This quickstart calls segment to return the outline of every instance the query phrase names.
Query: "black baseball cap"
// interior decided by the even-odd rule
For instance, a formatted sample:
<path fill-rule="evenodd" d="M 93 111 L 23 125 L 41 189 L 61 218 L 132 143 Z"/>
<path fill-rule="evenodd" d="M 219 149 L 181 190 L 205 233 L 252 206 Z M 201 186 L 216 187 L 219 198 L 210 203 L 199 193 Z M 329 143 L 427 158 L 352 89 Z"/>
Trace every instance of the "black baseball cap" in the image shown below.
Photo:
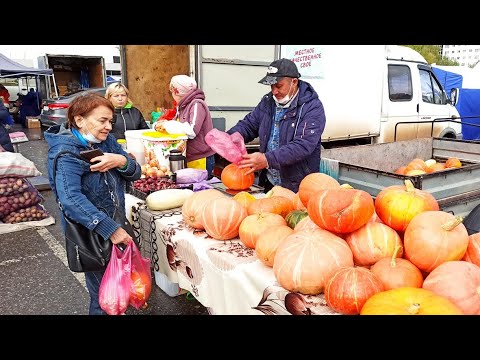
<path fill-rule="evenodd" d="M 301 75 L 298 71 L 297 67 L 294 62 L 288 59 L 283 58 L 278 60 L 273 61 L 269 66 L 267 70 L 267 75 L 258 82 L 265 85 L 273 85 L 277 83 L 279 79 L 285 77 L 296 78 L 300 78 Z"/>

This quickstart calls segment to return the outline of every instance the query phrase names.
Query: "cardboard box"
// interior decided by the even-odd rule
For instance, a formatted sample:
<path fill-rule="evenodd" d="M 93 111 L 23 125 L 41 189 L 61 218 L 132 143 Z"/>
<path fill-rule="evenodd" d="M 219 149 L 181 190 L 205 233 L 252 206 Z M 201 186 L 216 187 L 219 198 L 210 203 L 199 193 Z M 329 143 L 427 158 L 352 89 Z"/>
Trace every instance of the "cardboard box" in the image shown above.
<path fill-rule="evenodd" d="M 41 126 L 41 124 L 39 118 L 33 117 L 27 117 L 27 127 L 30 128 L 40 128 Z"/>

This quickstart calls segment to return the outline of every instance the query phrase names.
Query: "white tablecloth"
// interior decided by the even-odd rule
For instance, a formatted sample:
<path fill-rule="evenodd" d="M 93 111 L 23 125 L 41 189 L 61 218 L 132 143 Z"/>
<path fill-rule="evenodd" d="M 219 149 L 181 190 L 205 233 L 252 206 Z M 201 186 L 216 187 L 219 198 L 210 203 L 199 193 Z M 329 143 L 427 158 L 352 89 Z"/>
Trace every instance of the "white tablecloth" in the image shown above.
<path fill-rule="evenodd" d="M 193 229 L 183 221 L 180 208 L 164 211 L 150 211 L 144 205 L 137 204 L 132 213 L 134 226 L 141 235 L 141 247 L 144 256 L 150 256 L 156 274 L 168 279 L 171 283 L 191 292 L 193 296 L 213 314 L 338 314 L 326 305 L 323 294 L 314 296 L 291 293 L 280 286 L 277 282 L 272 269 L 263 264 L 256 256 L 255 251 L 244 246 L 238 238 L 227 241 L 221 241 L 211 238 L 206 232 Z"/>

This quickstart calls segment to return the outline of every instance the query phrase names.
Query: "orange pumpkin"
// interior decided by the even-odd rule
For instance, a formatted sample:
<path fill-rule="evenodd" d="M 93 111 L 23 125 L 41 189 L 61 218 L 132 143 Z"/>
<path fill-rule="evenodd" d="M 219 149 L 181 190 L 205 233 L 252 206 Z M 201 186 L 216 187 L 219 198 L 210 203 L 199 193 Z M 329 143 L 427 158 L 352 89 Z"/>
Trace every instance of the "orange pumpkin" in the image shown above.
<path fill-rule="evenodd" d="M 395 174 L 404 175 L 405 173 L 406 166 L 403 166 L 399 168 L 394 171 Z"/>
<path fill-rule="evenodd" d="M 261 233 L 273 226 L 282 225 L 287 226 L 285 219 L 281 215 L 272 213 L 265 212 L 263 213 L 254 214 L 246 216 L 244 220 L 241 223 L 239 229 L 239 237 L 241 241 L 245 246 L 250 248 L 255 249 L 257 241 Z"/>
<path fill-rule="evenodd" d="M 242 191 L 234 195 L 232 199 L 238 201 L 246 210 L 250 203 L 257 200 L 253 195 L 245 191 Z"/>
<path fill-rule="evenodd" d="M 398 245 L 394 252 L 390 258 L 386 257 L 381 259 L 373 265 L 370 269 L 380 280 L 383 284 L 385 290 L 403 287 L 414 287 L 421 288 L 423 284 L 423 276 L 420 270 L 412 263 L 410 261 L 396 256 L 402 247 Z"/>
<path fill-rule="evenodd" d="M 433 173 L 433 172 L 445 170 L 446 166 L 445 167 L 445 163 L 441 163 L 437 162 L 436 163 L 432 165 L 427 167 L 426 172 L 429 173 Z"/>
<path fill-rule="evenodd" d="M 370 270 L 360 267 L 350 267 L 343 267 L 334 272 L 324 289 L 325 299 L 328 306 L 339 313 L 347 315 L 354 315 L 359 314 L 364 304 L 371 296 L 384 290 L 382 282 Z"/>
<path fill-rule="evenodd" d="M 360 312 L 360 315 L 463 315 L 463 312 L 458 307 L 445 297 L 438 295 L 431 291 L 422 288 L 406 287 L 399 288 L 388 290 L 375 294 L 366 301 Z"/>
<path fill-rule="evenodd" d="M 478 266 L 480 266 L 480 233 L 476 233 L 469 236 L 469 243 L 465 254 L 462 260 L 470 262 Z"/>
<path fill-rule="evenodd" d="M 421 158 L 417 158 L 413 160 L 405 167 L 404 174 L 407 174 L 409 171 L 414 170 L 420 170 L 425 172 L 427 165 L 424 160 L 420 159 Z"/>
<path fill-rule="evenodd" d="M 278 214 L 285 218 L 293 209 L 292 202 L 288 199 L 282 196 L 274 196 L 269 198 L 262 198 L 258 199 L 254 202 L 250 203 L 247 208 L 248 215 L 256 214 L 266 212 Z"/>
<path fill-rule="evenodd" d="M 322 173 L 310 173 L 303 178 L 300 183 L 298 193 L 301 201 L 305 207 L 308 207 L 308 202 L 312 196 L 314 194 L 318 191 L 324 189 L 333 189 L 340 188 L 340 185 L 337 180 L 330 176 L 326 174 Z"/>
<path fill-rule="evenodd" d="M 320 229 L 320 227 L 314 223 L 308 215 L 298 222 L 294 229 L 295 232 L 308 229 Z"/>
<path fill-rule="evenodd" d="M 469 241 L 468 233 L 464 225 L 461 223 L 462 219 L 444 211 L 426 211 L 415 216 L 409 224 L 404 234 L 404 242 L 405 258 L 409 260 L 421 270 L 428 273 L 432 271 L 444 262 L 462 259 L 467 249 Z"/>
<path fill-rule="evenodd" d="M 391 257 L 398 246 L 402 250 L 402 240 L 396 231 L 384 224 L 376 222 L 368 222 L 367 224 L 345 236 L 345 239 L 353 253 L 355 265 L 362 266 L 371 266 L 381 259 L 387 257 Z M 397 251 L 397 256 L 402 257 L 403 251 Z"/>
<path fill-rule="evenodd" d="M 460 168 L 462 165 L 461 161 L 457 158 L 455 157 L 452 157 L 448 158 L 445 164 L 445 167 L 448 168 Z"/>
<path fill-rule="evenodd" d="M 292 202 L 295 210 L 306 210 L 306 208 L 301 201 L 299 196 L 297 192 Z"/>
<path fill-rule="evenodd" d="M 338 268 L 346 266 L 353 266 L 353 256 L 351 251 L 346 242 L 328 231 L 321 229 L 311 229 L 294 232 L 281 242 L 277 249 L 274 260 L 273 270 L 276 278 L 280 285 L 287 290 L 293 292 L 299 292 L 303 294 L 317 295 L 323 292 L 325 286 L 330 277 Z"/>
<path fill-rule="evenodd" d="M 449 261 L 440 265 L 431 272 L 425 279 L 423 284 L 423 288 L 431 291 L 448 299 L 460 308 L 465 315 L 480 315 L 480 267 L 471 263 L 463 261 Z"/>
<path fill-rule="evenodd" d="M 245 168 L 240 168 L 235 164 L 231 163 L 225 167 L 222 171 L 221 176 L 221 180 L 224 185 L 229 189 L 234 190 L 245 190 L 249 188 L 254 184 L 255 176 L 253 172 L 247 175 L 245 173 L 251 169 Z"/>
<path fill-rule="evenodd" d="M 273 267 L 275 255 L 278 247 L 283 240 L 294 232 L 289 226 L 282 225 L 278 225 L 270 227 L 259 235 L 255 247 L 255 251 L 257 256 L 266 266 Z"/>
<path fill-rule="evenodd" d="M 236 201 L 231 198 L 222 197 L 213 200 L 206 204 L 202 212 L 201 220 L 207 234 L 213 238 L 219 240 L 228 240 L 237 237 L 239 234 L 239 229 L 240 225 L 247 215 L 245 208 Z"/>
<path fill-rule="evenodd" d="M 185 222 L 190 226 L 196 229 L 204 230 L 204 227 L 201 221 L 201 215 L 206 204 L 212 200 L 218 198 L 226 198 L 226 195 L 218 190 L 214 189 L 207 189 L 196 192 L 185 200 L 182 206 L 182 217 Z"/>
<path fill-rule="evenodd" d="M 265 196 L 267 198 L 275 196 L 281 196 L 285 197 L 291 201 L 292 201 L 292 207 L 296 194 L 296 193 L 289 189 L 278 185 L 274 185 L 271 190 L 266 193 Z"/>
<path fill-rule="evenodd" d="M 375 211 L 373 198 L 370 194 L 363 190 L 340 188 L 336 189 L 320 190 L 311 196 L 307 207 L 309 216 L 315 224 L 320 227 L 336 233 L 349 233 L 358 229 L 367 223 L 370 219 Z"/>
<path fill-rule="evenodd" d="M 384 223 L 397 231 L 404 232 L 413 217 L 422 212 L 430 210 L 439 210 L 439 206 L 437 201 L 430 193 L 415 188 L 410 180 L 405 180 L 405 186 L 401 185 L 394 185 L 386 187 L 379 192 L 375 200 L 375 210 L 377 214 Z"/>

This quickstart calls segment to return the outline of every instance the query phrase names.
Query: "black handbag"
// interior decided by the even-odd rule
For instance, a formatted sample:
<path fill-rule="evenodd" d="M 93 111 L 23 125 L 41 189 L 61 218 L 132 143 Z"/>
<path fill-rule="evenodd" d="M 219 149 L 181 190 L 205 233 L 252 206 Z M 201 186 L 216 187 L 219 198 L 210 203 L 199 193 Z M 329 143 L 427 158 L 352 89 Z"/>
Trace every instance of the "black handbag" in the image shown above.
<path fill-rule="evenodd" d="M 66 249 L 68 265 L 71 271 L 76 272 L 105 271 L 110 259 L 113 244 L 109 239 L 105 239 L 100 235 L 94 231 L 90 230 L 81 224 L 69 218 L 64 212 L 61 204 L 57 196 L 57 202 L 61 213 L 65 220 L 65 231 Z M 113 220 L 120 224 L 134 240 L 136 243 L 136 238 L 133 228 L 126 218 L 124 213 L 116 208 Z M 60 155 L 69 154 L 85 161 L 81 156 L 69 151 L 61 151 L 54 160 L 53 169 L 53 181 L 55 186 L 56 165 Z M 112 199 L 114 199 L 113 193 L 111 191 Z"/>

